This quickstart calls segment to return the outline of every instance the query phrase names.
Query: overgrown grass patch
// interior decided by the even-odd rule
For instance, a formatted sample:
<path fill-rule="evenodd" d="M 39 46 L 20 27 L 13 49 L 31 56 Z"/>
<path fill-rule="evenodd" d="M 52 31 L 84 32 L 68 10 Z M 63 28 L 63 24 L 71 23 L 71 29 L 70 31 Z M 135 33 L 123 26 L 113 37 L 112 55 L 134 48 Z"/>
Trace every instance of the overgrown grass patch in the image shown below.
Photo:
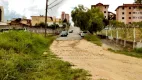
<path fill-rule="evenodd" d="M 131 51 L 127 50 L 116 50 L 108 49 L 108 50 L 119 54 L 123 54 L 129 56 L 140 58 L 142 58 L 142 53 L 138 51 L 142 49 L 136 49 Z"/>
<path fill-rule="evenodd" d="M 0 34 L 0 80 L 87 80 L 90 78 L 86 76 L 89 75 L 88 72 L 85 71 L 81 69 L 73 69 L 71 68 L 71 64 L 67 62 L 65 62 L 56 57 L 53 53 L 51 53 L 49 49 L 50 45 L 53 41 L 55 38 L 54 36 L 50 35 L 47 36 L 47 38 L 43 38 L 45 37 L 39 34 L 36 34 L 28 32 L 20 31 L 11 31 L 9 32 Z M 46 51 L 48 53 L 45 55 L 42 53 Z"/>
<path fill-rule="evenodd" d="M 84 39 L 85 37 L 86 40 L 91 42 L 99 46 L 102 46 L 102 43 L 100 39 L 95 35 L 88 34 L 89 35 L 85 35 Z"/>

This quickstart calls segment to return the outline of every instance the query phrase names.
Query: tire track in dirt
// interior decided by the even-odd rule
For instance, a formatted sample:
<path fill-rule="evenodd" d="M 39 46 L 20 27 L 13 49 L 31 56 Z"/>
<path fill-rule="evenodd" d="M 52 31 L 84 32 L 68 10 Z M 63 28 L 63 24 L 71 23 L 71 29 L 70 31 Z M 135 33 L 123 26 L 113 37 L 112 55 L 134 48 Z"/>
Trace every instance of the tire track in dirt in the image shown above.
<path fill-rule="evenodd" d="M 92 75 L 92 79 L 95 80 L 101 79 L 114 80 L 142 80 L 142 59 L 140 59 L 123 55 L 113 53 L 106 50 L 101 47 L 97 46 L 96 45 L 86 41 L 87 40 L 76 40 L 72 41 L 54 41 L 50 48 L 52 52 L 53 52 L 60 57 L 60 58 L 73 64 L 76 65 L 75 68 L 81 68 L 89 71 Z"/>

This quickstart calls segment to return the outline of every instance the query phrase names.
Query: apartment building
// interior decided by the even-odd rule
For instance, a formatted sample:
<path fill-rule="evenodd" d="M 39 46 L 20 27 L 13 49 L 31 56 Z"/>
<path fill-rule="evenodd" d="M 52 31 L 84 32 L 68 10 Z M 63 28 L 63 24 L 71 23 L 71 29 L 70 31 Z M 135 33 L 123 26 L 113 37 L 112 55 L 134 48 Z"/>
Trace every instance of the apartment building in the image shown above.
<path fill-rule="evenodd" d="M 124 4 L 122 5 L 117 7 L 115 11 L 116 11 L 116 20 L 123 22 L 126 24 L 130 24 L 134 22 L 138 22 L 142 21 L 142 9 L 140 9 L 138 8 L 142 6 L 142 4 Z"/>
<path fill-rule="evenodd" d="M 105 5 L 101 3 L 99 3 L 95 5 L 91 5 L 91 8 L 96 7 L 94 8 L 99 8 L 101 12 L 102 10 L 103 13 L 105 18 L 108 19 L 108 11 L 109 5 Z"/>
<path fill-rule="evenodd" d="M 2 6 L 0 6 L 0 22 L 4 22 L 4 10 Z"/>
<path fill-rule="evenodd" d="M 65 18 L 68 22 L 70 21 L 70 17 L 68 13 L 67 15 L 65 12 L 62 12 L 61 17 L 62 22 Z"/>

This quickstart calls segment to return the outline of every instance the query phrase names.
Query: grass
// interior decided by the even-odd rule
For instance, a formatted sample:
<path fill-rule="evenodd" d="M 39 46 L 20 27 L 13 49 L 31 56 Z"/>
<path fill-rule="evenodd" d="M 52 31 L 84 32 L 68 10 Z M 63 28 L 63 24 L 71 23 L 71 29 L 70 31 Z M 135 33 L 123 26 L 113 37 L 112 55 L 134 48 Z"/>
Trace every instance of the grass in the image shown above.
<path fill-rule="evenodd" d="M 87 71 L 80 69 L 74 69 L 70 68 L 73 66 L 70 63 L 66 62 L 63 61 L 56 57 L 49 49 L 50 45 L 56 37 L 49 35 L 45 38 L 41 35 L 28 32 L 20 31 L 11 31 L 9 32 L 0 34 L 0 80 L 87 80 L 89 79 L 89 75 Z M 46 51 L 48 53 L 45 55 L 42 53 Z"/>
<path fill-rule="evenodd" d="M 132 50 L 128 51 L 130 50 L 116 50 L 108 49 L 108 50 L 119 54 L 123 54 L 129 56 L 138 58 L 142 58 L 142 51 L 141 53 L 142 49 L 137 49 L 130 51 Z"/>
<path fill-rule="evenodd" d="M 85 37 L 86 40 L 91 42 L 99 46 L 102 46 L 102 43 L 100 39 L 95 35 L 88 34 L 89 35 L 85 35 L 84 39 Z"/>

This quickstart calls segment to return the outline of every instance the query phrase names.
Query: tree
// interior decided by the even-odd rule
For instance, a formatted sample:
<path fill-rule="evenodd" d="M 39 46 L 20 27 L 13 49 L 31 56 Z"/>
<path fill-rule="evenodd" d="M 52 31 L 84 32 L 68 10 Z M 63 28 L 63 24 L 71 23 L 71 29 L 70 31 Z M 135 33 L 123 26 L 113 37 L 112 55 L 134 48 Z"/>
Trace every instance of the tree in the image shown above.
<path fill-rule="evenodd" d="M 135 3 L 140 4 L 142 4 L 142 0 L 135 0 Z"/>
<path fill-rule="evenodd" d="M 87 30 L 91 33 L 95 32 L 96 34 L 97 31 L 101 31 L 104 27 L 104 22 L 103 24 L 104 17 L 103 13 L 97 8 L 88 9 L 83 6 L 84 5 L 79 5 L 79 6 L 74 8 L 74 10 L 73 10 L 71 15 L 72 17 L 72 19 L 75 25 L 76 26 L 80 27 L 81 30 Z"/>

